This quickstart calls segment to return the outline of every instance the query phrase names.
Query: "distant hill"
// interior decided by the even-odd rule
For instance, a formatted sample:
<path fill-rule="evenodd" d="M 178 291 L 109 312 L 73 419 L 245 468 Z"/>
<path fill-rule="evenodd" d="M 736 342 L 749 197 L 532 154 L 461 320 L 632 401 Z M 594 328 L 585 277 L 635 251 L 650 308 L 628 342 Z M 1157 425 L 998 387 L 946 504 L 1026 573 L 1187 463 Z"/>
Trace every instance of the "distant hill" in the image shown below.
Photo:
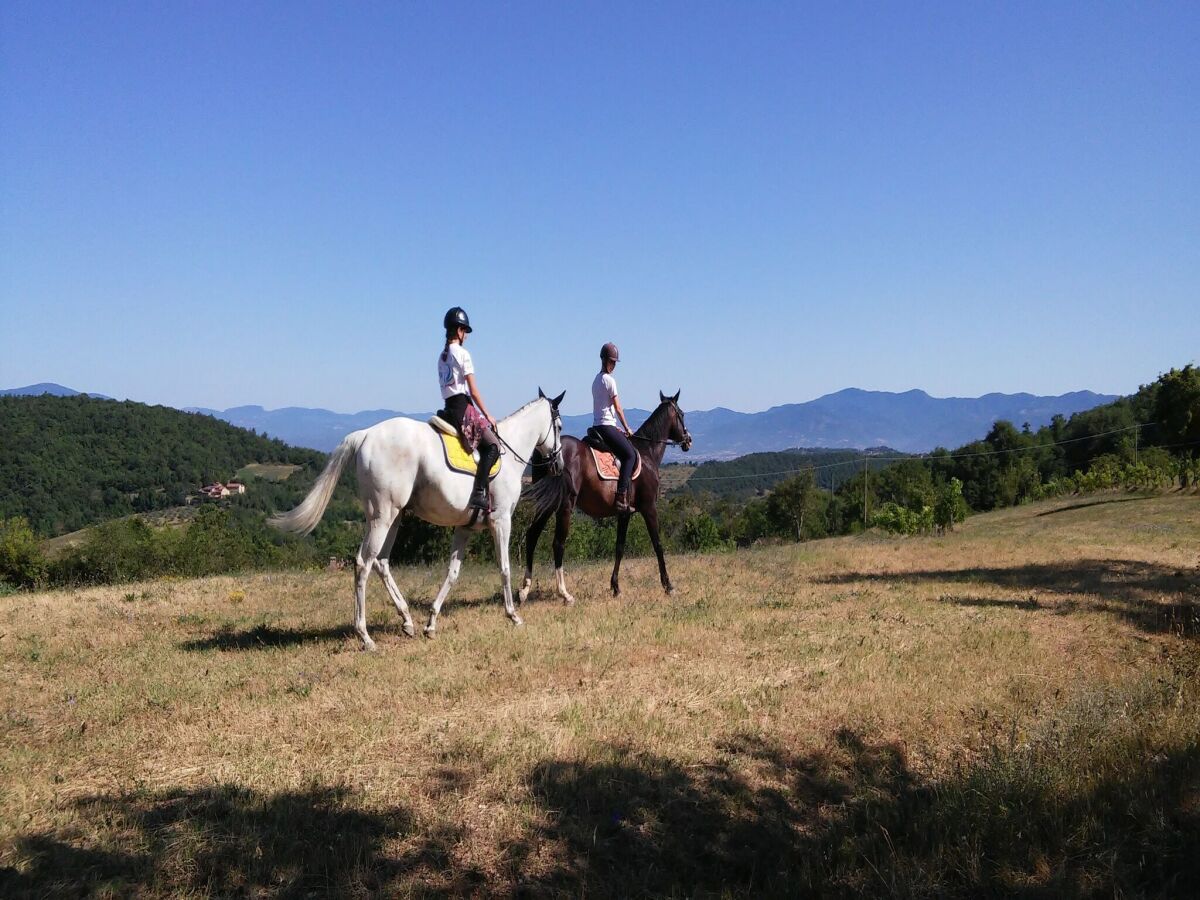
<path fill-rule="evenodd" d="M 1035 429 L 1049 423 L 1055 414 L 1067 416 L 1111 402 L 1117 397 L 1082 391 L 1055 396 L 992 393 L 976 398 L 936 398 L 918 389 L 899 393 L 850 388 L 802 403 L 782 405 L 751 414 L 720 407 L 707 410 L 687 410 L 686 390 L 682 399 L 695 444 L 687 456 L 674 449 L 668 450 L 667 461 L 701 461 L 711 459 L 731 459 L 751 453 L 806 448 L 856 448 L 886 446 L 912 454 L 961 445 L 984 435 L 999 418 L 1021 427 L 1026 421 Z M 402 412 L 382 408 L 345 414 L 317 408 L 292 407 L 270 410 L 254 404 L 221 410 L 191 406 L 183 411 L 200 413 L 279 439 L 292 446 L 330 452 L 348 433 L 396 416 L 427 420 L 431 412 Z M 77 393 L 60 385 L 44 384 L 4 391 L 0 394 Z M 565 434 L 582 435 L 591 422 L 590 414 L 563 417 Z M 630 424 L 636 428 L 650 413 L 634 406 L 626 410 Z"/>
<path fill-rule="evenodd" d="M 32 385 L 9 389 L 0 389 L 0 396 L 38 396 L 48 394 L 52 396 L 58 396 L 67 397 L 80 395 L 82 392 L 54 383 L 40 383 Z M 86 394 L 97 399 L 112 399 L 104 395 L 97 394 Z"/>
<path fill-rule="evenodd" d="M 1047 424 L 1056 413 L 1066 416 L 1115 400 L 1114 396 L 1082 391 L 1056 396 L 992 393 L 979 398 L 935 398 L 920 390 L 897 393 L 848 389 L 807 402 L 774 407 L 763 412 L 745 413 L 723 408 L 688 412 L 683 396 L 687 425 L 696 442 L 687 456 L 673 449 L 667 453 L 668 461 L 730 459 L 751 453 L 799 448 L 857 448 L 887 446 L 903 452 L 926 452 L 938 446 L 955 447 L 983 436 L 997 419 L 1007 419 L 1019 427 L 1028 421 L 1033 429 Z M 244 406 L 225 410 L 195 409 L 244 428 L 277 437 L 293 445 L 331 451 L 347 433 L 398 415 L 425 420 L 430 412 L 406 413 L 380 409 L 349 414 L 295 407 L 268 411 L 259 406 Z M 592 422 L 590 415 L 564 416 L 564 433 L 580 436 Z M 627 408 L 627 418 L 635 429 L 649 414 L 645 409 Z"/>
<path fill-rule="evenodd" d="M 202 484 L 227 480 L 249 463 L 285 463 L 319 469 L 323 455 L 311 450 L 295 448 L 207 416 L 188 414 L 172 408 L 91 398 L 84 395 L 56 396 L 46 393 L 36 396 L 0 396 L 0 517 L 25 516 L 42 536 L 64 534 L 107 519 L 179 505 Z"/>
<path fill-rule="evenodd" d="M 1020 427 L 1027 421 L 1033 429 L 1048 424 L 1056 413 L 1067 416 L 1111 402 L 1118 397 L 1083 391 L 1056 396 L 993 393 L 977 398 L 935 398 L 920 390 L 896 393 L 850 388 L 803 403 L 778 406 L 759 413 L 747 414 L 724 409 L 687 413 L 687 424 L 695 441 L 692 458 L 732 458 L 750 453 L 803 447 L 846 448 L 885 446 L 909 453 L 927 452 L 937 447 L 955 447 L 985 435 L 996 420 L 1005 419 Z"/>

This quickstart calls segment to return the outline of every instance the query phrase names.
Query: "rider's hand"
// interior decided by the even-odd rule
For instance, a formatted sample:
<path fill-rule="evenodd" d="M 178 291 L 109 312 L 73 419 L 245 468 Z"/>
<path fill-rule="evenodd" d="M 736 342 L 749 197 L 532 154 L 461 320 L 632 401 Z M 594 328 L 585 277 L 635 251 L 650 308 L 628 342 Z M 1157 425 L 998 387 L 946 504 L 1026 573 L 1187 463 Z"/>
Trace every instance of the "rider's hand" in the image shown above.
<path fill-rule="evenodd" d="M 486 418 L 494 432 L 498 427 L 497 421 L 491 414 L 487 414 Z"/>

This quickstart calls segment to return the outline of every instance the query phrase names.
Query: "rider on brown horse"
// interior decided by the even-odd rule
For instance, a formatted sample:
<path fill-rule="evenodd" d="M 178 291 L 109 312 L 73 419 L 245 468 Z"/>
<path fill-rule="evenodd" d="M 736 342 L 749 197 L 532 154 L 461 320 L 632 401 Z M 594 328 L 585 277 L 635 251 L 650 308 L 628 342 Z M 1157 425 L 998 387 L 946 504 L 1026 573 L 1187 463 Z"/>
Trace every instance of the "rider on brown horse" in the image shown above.
<path fill-rule="evenodd" d="M 619 359 L 618 349 L 614 343 L 608 342 L 603 345 L 600 351 L 601 367 L 592 384 L 594 414 L 593 429 L 600 434 L 609 448 L 621 463 L 615 503 L 616 510 L 623 513 L 632 511 L 629 498 L 632 475 L 637 457 L 636 451 L 629 439 L 632 431 L 627 422 L 618 397 L 617 384 L 612 374 Z"/>

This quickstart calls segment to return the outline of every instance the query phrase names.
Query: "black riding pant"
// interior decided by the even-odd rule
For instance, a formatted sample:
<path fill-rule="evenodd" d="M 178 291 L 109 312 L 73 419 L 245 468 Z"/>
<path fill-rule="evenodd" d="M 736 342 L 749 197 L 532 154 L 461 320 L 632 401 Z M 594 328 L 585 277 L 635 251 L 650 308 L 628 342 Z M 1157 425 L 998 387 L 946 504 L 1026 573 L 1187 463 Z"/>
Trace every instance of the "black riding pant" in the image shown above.
<path fill-rule="evenodd" d="M 618 484 L 618 492 L 625 493 L 628 497 L 631 486 L 632 476 L 636 460 L 636 451 L 624 431 L 613 425 L 599 425 L 594 428 L 604 439 L 610 449 L 620 462 L 620 474 Z"/>
<path fill-rule="evenodd" d="M 500 454 L 498 438 L 490 427 L 483 429 L 478 446 L 480 460 L 475 477 L 475 489 L 487 484 L 488 473 Z M 465 411 L 471 401 L 467 394 L 455 394 L 445 400 L 445 407 L 439 416 L 461 431 Z"/>

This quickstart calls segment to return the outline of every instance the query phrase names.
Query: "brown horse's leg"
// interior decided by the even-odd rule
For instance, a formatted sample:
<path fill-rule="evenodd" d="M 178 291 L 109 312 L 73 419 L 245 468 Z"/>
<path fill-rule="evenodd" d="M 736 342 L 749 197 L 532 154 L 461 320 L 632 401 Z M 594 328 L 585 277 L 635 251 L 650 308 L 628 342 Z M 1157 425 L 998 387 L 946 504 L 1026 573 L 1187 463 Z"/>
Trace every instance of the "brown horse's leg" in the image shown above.
<path fill-rule="evenodd" d="M 618 518 L 614 567 L 611 578 L 610 584 L 614 597 L 620 596 L 619 577 L 619 570 L 625 546 L 630 515 L 626 513 L 619 513 Z"/>
<path fill-rule="evenodd" d="M 527 600 L 531 590 L 533 577 L 534 556 L 537 542 L 553 510 L 549 510 L 532 522 L 526 534 L 526 568 L 523 583 L 518 594 L 518 602 L 523 603 Z"/>
<path fill-rule="evenodd" d="M 657 510 L 655 505 L 649 505 L 641 510 L 658 561 L 660 573 L 660 579 L 665 592 L 670 596 L 673 592 L 673 586 L 668 576 L 663 549 L 660 538 L 658 525 Z"/>
<path fill-rule="evenodd" d="M 560 505 L 557 515 L 553 548 L 555 572 L 557 591 L 562 600 L 569 605 L 574 604 L 575 599 L 566 588 L 563 561 L 566 541 L 569 534 L 572 513 L 574 505 L 573 500 L 567 499 Z"/>

